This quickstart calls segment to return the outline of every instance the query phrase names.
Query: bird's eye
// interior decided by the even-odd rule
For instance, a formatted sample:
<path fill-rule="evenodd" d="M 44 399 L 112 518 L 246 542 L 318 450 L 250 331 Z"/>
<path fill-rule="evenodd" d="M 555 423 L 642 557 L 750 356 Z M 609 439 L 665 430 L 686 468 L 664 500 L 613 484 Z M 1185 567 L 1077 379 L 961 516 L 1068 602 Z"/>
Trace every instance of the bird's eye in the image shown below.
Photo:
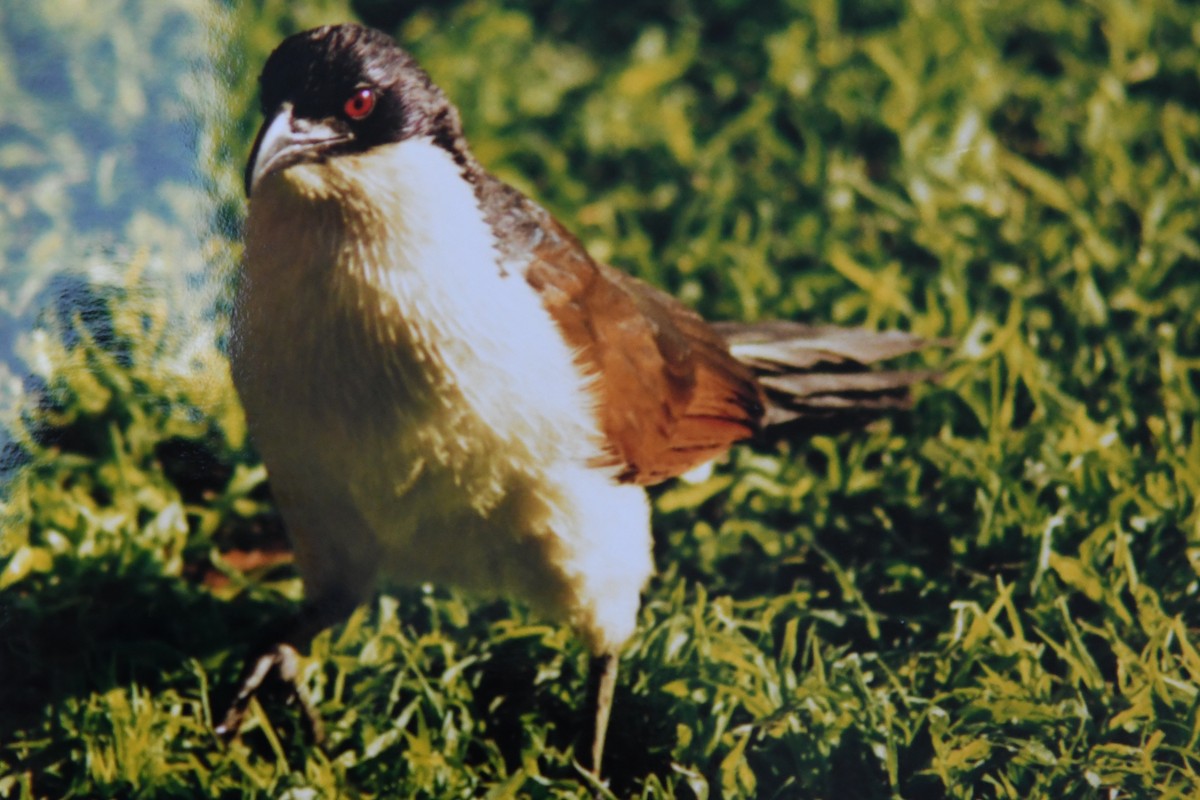
<path fill-rule="evenodd" d="M 364 119 L 372 113 L 376 104 L 376 96 L 374 90 L 370 88 L 363 88 L 358 90 L 345 101 L 343 108 L 345 115 L 355 121 Z"/>

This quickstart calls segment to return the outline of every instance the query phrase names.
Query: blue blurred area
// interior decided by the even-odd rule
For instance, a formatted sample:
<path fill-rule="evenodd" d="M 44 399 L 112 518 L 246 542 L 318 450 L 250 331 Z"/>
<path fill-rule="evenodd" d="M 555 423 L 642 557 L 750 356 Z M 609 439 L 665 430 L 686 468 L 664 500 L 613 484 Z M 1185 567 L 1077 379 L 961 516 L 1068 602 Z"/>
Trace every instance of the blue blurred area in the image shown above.
<path fill-rule="evenodd" d="M 209 169 L 202 164 L 203 136 L 213 129 L 214 48 L 219 44 L 217 10 L 200 17 L 202 6 L 177 0 L 122 0 L 81 15 L 68 4 L 10 0 L 0 6 L 0 411 L 9 411 L 27 370 L 18 355 L 20 339 L 34 326 L 89 316 L 87 284 L 120 279 L 124 265 L 139 257 L 155 259 L 182 280 L 203 270 L 202 244 L 214 224 L 213 202 L 208 199 Z M 0 449 L 9 441 L 0 425 Z M 0 454 L 0 474 L 9 465 Z"/>

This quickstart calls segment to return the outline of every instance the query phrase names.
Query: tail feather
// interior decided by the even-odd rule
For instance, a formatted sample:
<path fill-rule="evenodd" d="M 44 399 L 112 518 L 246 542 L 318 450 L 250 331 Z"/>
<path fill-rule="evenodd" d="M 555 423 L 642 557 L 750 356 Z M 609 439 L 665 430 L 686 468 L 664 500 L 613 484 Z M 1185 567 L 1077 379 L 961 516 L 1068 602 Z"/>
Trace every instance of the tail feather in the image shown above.
<path fill-rule="evenodd" d="M 937 378 L 937 373 L 920 370 L 870 370 L 872 364 L 912 353 L 937 342 L 897 331 L 881 332 L 779 321 L 753 324 L 719 323 L 716 328 L 729 344 L 732 355 L 755 371 L 766 395 L 767 407 L 762 423 L 764 428 L 809 426 L 823 432 L 864 424 L 888 411 L 911 406 L 910 386 Z"/>

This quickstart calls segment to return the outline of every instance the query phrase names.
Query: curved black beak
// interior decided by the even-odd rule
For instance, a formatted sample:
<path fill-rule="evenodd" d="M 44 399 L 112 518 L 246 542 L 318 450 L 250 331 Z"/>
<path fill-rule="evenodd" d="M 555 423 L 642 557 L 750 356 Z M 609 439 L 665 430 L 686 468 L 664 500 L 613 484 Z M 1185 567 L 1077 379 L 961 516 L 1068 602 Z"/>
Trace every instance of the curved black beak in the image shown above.
<path fill-rule="evenodd" d="M 260 129 L 246 167 L 244 178 L 247 197 L 251 196 L 255 187 L 266 175 L 280 171 L 298 163 L 323 160 L 332 148 L 344 143 L 352 137 L 345 129 L 340 130 L 326 120 L 315 121 L 295 116 L 293 106 L 289 103 L 283 103 L 273 117 L 266 121 Z"/>

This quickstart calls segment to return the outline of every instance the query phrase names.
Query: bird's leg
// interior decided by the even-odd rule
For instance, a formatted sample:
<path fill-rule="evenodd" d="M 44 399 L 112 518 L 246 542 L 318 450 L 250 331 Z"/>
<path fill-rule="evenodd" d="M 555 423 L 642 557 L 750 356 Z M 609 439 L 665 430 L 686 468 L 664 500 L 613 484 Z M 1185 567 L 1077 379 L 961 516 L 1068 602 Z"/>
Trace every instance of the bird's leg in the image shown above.
<path fill-rule="evenodd" d="M 259 654 L 244 673 L 237 693 L 222 721 L 214 730 L 219 736 L 228 740 L 236 736 L 245 718 L 251 700 L 273 677 L 285 685 L 292 698 L 301 708 L 314 741 L 321 742 L 324 735 L 323 726 L 314 706 L 299 682 L 299 648 L 307 647 L 316 634 L 328 626 L 348 616 L 361 600 L 361 592 L 336 589 L 314 593 L 316 598 L 307 601 L 299 615 L 291 620 L 282 631 L 278 630 L 264 641 L 272 643 L 257 650 Z"/>
<path fill-rule="evenodd" d="M 314 740 L 318 743 L 324 739 L 323 723 L 299 681 L 299 654 L 294 646 L 283 641 L 271 647 L 254 661 L 243 679 L 237 694 L 227 710 L 222 722 L 214 729 L 218 736 L 227 740 L 236 736 L 245 719 L 251 699 L 258 693 L 273 672 L 279 681 L 286 685 L 303 712 Z"/>
<path fill-rule="evenodd" d="M 618 671 L 619 661 L 616 653 L 605 653 L 594 657 L 590 660 L 587 687 L 589 709 L 594 713 L 594 726 L 589 748 L 590 764 L 585 765 L 598 779 L 600 775 L 603 753 Z"/>

